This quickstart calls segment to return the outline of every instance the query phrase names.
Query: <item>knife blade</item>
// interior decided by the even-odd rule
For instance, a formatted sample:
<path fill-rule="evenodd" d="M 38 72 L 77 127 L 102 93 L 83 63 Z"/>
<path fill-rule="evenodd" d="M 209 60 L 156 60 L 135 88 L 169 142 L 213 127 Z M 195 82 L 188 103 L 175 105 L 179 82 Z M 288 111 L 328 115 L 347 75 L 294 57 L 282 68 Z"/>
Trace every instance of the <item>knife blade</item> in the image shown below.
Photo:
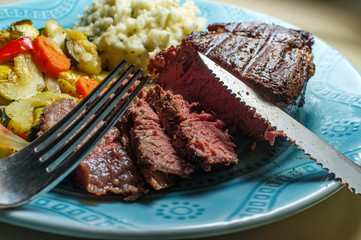
<path fill-rule="evenodd" d="M 334 175 L 336 179 L 346 186 L 353 192 L 357 194 L 361 194 L 361 167 L 355 163 L 304 126 L 285 112 L 264 98 L 240 80 L 201 53 L 198 53 L 202 61 L 213 74 L 232 96 L 238 99 L 251 109 L 263 119 L 269 123 L 277 131 L 282 132 L 284 136 L 301 150 L 318 164 L 322 165 L 322 167 Z"/>

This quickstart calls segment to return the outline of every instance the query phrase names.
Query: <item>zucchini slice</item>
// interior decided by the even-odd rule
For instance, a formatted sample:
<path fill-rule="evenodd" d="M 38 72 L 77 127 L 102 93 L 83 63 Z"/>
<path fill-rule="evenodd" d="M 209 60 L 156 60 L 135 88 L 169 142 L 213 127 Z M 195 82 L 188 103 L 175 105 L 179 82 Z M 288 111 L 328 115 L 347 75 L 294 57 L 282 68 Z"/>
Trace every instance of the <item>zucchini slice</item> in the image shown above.
<path fill-rule="evenodd" d="M 13 70 L 13 66 L 7 65 L 0 65 L 0 79 L 7 79 L 10 74 L 11 74 Z"/>
<path fill-rule="evenodd" d="M 35 28 L 33 27 L 32 22 L 31 20 L 23 20 L 11 24 L 9 31 L 12 40 L 13 39 L 18 39 L 24 37 L 29 37 L 33 40 L 39 36 L 39 31 Z"/>
<path fill-rule="evenodd" d="M 0 48 L 1 48 L 5 45 L 11 41 L 10 33 L 6 30 L 1 30 L 0 33 Z"/>
<path fill-rule="evenodd" d="M 66 36 L 66 32 L 64 28 L 58 23 L 53 19 L 49 19 L 46 23 L 44 28 L 42 30 L 42 34 L 50 38 L 56 42 L 65 53 L 64 43 Z"/>
<path fill-rule="evenodd" d="M 10 100 L 18 100 L 28 98 L 40 92 L 45 88 L 45 84 L 44 79 L 42 72 L 38 69 L 33 60 L 31 54 L 27 53 L 22 53 L 14 58 L 14 66 L 13 70 L 5 79 L 3 78 L 0 79 L 0 95 L 4 98 Z"/>
<path fill-rule="evenodd" d="M 77 69 L 84 72 L 88 74 L 100 74 L 102 70 L 101 63 L 101 59 L 98 54 L 96 45 L 88 40 L 86 36 L 82 32 L 70 29 L 66 29 L 67 36 L 65 41 L 65 45 L 66 51 L 73 62 L 75 62 Z"/>
<path fill-rule="evenodd" d="M 1 125 L 5 127 L 7 126 L 10 120 L 6 114 L 5 111 L 5 106 L 1 106 L 0 109 L 0 116 L 1 122 L 0 126 Z"/>
<path fill-rule="evenodd" d="M 0 95 L 0 106 L 5 106 L 11 103 L 11 100 L 9 100 L 5 98 Z"/>
<path fill-rule="evenodd" d="M 33 113 L 33 124 L 40 124 L 40 117 L 43 111 L 44 107 L 42 106 L 43 107 L 34 108 Z"/>
<path fill-rule="evenodd" d="M 5 107 L 5 114 L 9 120 L 7 126 L 7 128 L 16 134 L 22 136 L 27 136 L 34 125 L 39 124 L 39 118 L 42 112 L 42 108 L 48 105 L 50 105 L 54 102 L 63 98 L 78 100 L 73 97 L 67 94 L 61 93 L 55 93 L 48 91 L 41 93 L 37 94 L 29 98 L 19 101 L 15 101 Z"/>
<path fill-rule="evenodd" d="M 27 136 L 27 139 L 26 140 L 30 142 L 34 141 L 38 136 L 37 137 L 37 133 L 41 130 L 40 129 L 41 124 L 39 123 L 40 124 L 36 124 L 31 127 Z"/>

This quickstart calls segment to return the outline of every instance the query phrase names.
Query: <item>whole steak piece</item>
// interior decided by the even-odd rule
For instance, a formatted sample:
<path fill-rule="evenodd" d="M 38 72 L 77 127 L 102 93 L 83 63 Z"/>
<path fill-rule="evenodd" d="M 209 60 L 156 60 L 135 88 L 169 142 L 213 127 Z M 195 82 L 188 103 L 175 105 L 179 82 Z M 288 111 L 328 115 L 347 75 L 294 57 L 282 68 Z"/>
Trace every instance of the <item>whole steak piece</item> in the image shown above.
<path fill-rule="evenodd" d="M 208 32 L 195 32 L 184 39 L 180 45 L 161 52 L 149 61 L 149 70 L 157 83 L 163 87 L 183 96 L 187 101 L 200 103 L 203 108 L 214 111 L 216 115 L 229 126 L 231 131 L 239 134 L 251 136 L 257 141 L 264 139 L 265 132 L 272 132 L 267 123 L 255 116 L 253 112 L 231 97 L 206 67 L 197 55 L 201 52 L 243 81 L 268 100 L 280 107 L 286 108 L 297 103 L 308 80 L 314 73 L 315 67 L 312 61 L 313 57 L 311 50 L 313 43 L 313 36 L 301 30 L 288 29 L 277 25 L 257 22 L 240 23 L 215 24 L 208 26 Z"/>

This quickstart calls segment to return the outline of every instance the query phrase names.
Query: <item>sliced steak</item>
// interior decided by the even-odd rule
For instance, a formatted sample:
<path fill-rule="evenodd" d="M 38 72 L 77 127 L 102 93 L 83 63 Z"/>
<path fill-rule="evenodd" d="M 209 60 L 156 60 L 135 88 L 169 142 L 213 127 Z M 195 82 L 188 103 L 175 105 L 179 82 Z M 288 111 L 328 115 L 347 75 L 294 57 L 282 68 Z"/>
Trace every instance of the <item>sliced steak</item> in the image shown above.
<path fill-rule="evenodd" d="M 80 164 L 74 171 L 72 175 L 74 178 L 75 185 L 85 189 L 89 192 L 98 195 L 103 195 L 109 192 L 123 195 L 125 200 L 135 200 L 146 191 L 143 188 L 144 182 L 142 178 L 139 174 L 134 162 L 130 158 L 127 153 L 125 148 L 120 140 L 121 136 L 119 130 L 113 127 L 100 142 Z M 64 116 L 76 106 L 75 100 L 63 99 L 55 102 L 50 106 L 45 107 L 41 119 L 41 131 L 44 132 L 54 125 Z"/>
<path fill-rule="evenodd" d="M 104 195 L 109 192 L 125 196 L 124 200 L 134 200 L 136 199 L 145 192 L 143 188 L 144 182 L 135 164 L 128 154 L 125 148 L 120 142 L 120 133 L 118 129 L 112 128 L 100 142 L 91 152 L 79 165 L 75 170 L 73 174 L 74 178 L 74 183 L 78 186 L 85 189 L 89 192 L 98 195 Z"/>
<path fill-rule="evenodd" d="M 136 158 L 148 183 L 157 190 L 167 188 L 173 184 L 173 179 L 178 178 L 175 176 L 185 177 L 191 173 L 192 169 L 181 156 L 180 157 L 172 145 L 171 140 L 162 127 L 158 116 L 149 105 L 149 104 L 142 99 L 138 98 L 132 103 L 125 116 L 130 123 L 130 146 L 133 154 Z"/>
<path fill-rule="evenodd" d="M 220 120 L 216 120 L 213 115 L 204 113 L 199 114 L 190 112 L 190 105 L 179 95 L 174 95 L 169 91 L 164 91 L 160 86 L 156 85 L 148 91 L 146 99 L 149 104 L 155 109 L 165 129 L 172 139 L 172 143 L 175 148 L 181 155 L 192 163 L 208 171 L 214 166 L 226 166 L 235 164 L 238 160 L 234 150 L 235 145 L 233 144 L 231 136 L 226 131 L 222 131 L 223 124 Z"/>
<path fill-rule="evenodd" d="M 65 98 L 54 102 L 51 106 L 47 106 L 43 109 L 43 113 L 41 114 L 40 119 L 41 124 L 40 127 L 40 131 L 38 132 L 38 136 L 42 135 L 42 134 L 53 126 L 68 113 L 77 105 L 76 101 L 72 99 L 65 99 Z"/>
<path fill-rule="evenodd" d="M 270 101 L 283 108 L 295 103 L 301 94 L 307 81 L 314 73 L 313 56 L 311 52 L 313 41 L 312 35 L 304 31 L 288 29 L 277 25 L 256 22 L 244 23 L 214 24 L 208 27 L 208 32 L 196 32 L 185 38 L 180 45 L 161 52 L 149 62 L 149 72 L 156 78 L 156 82 L 163 87 L 183 96 L 187 100 L 191 102 L 199 102 L 204 109 L 214 111 L 217 117 L 223 120 L 232 132 L 253 137 L 257 141 L 262 140 L 266 131 L 272 131 L 269 126 L 241 103 L 231 97 L 204 65 L 198 56 L 197 51 L 201 52 L 232 73 Z"/>

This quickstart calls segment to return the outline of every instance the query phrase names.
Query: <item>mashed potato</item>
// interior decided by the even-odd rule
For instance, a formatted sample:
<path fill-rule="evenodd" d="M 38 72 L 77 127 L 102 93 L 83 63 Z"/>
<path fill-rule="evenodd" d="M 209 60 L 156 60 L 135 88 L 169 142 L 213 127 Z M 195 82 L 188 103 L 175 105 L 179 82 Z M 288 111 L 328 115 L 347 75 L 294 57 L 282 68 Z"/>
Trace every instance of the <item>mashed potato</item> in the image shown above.
<path fill-rule="evenodd" d="M 205 29 L 206 19 L 197 17 L 198 9 L 192 1 L 187 1 L 180 6 L 179 0 L 95 0 L 90 7 L 86 8 L 83 16 L 74 24 L 73 28 L 81 31 L 89 37 L 94 37 L 94 42 L 97 46 L 100 55 L 105 69 L 112 69 L 121 61 L 125 59 L 139 67 L 147 70 L 148 59 L 160 50 L 172 46 L 178 45 L 182 39 L 193 31 L 201 31 Z"/>

